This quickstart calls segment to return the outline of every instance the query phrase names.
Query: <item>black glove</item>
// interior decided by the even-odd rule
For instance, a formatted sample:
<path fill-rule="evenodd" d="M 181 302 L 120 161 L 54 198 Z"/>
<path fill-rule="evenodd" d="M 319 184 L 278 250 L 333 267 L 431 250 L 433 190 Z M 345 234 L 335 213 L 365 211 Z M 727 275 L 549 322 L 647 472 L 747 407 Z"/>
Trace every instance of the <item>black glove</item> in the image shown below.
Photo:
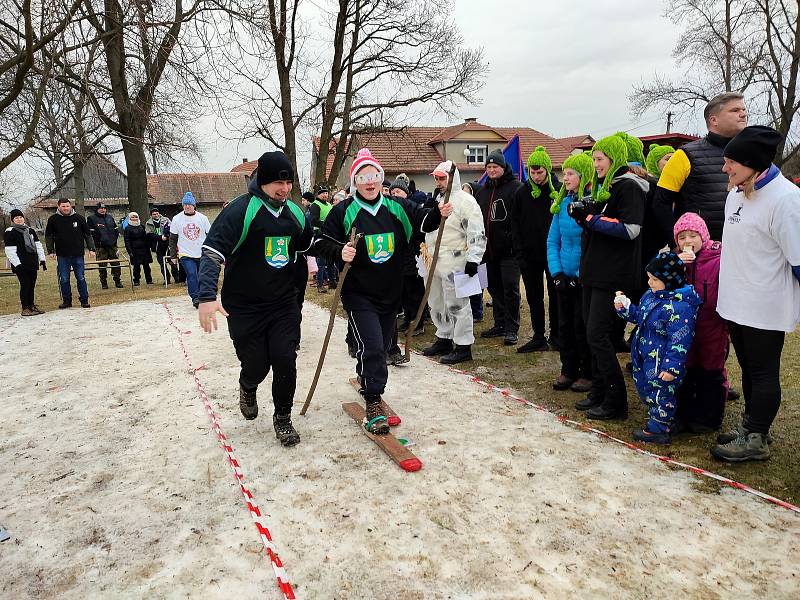
<path fill-rule="evenodd" d="M 578 278 L 576 277 L 571 277 L 568 282 L 568 286 L 570 289 L 574 289 L 578 288 L 579 284 Z"/>
<path fill-rule="evenodd" d="M 554 285 L 557 291 L 561 291 L 565 290 L 568 284 L 568 277 L 562 273 L 559 273 L 555 275 L 554 274 L 553 279 Z"/>
<path fill-rule="evenodd" d="M 47 270 L 47 266 L 46 261 L 42 260 L 40 263 L 42 270 L 45 271 Z"/>
<path fill-rule="evenodd" d="M 471 277 L 476 275 L 478 271 L 478 264 L 474 262 L 467 262 L 464 269 L 465 274 Z"/>

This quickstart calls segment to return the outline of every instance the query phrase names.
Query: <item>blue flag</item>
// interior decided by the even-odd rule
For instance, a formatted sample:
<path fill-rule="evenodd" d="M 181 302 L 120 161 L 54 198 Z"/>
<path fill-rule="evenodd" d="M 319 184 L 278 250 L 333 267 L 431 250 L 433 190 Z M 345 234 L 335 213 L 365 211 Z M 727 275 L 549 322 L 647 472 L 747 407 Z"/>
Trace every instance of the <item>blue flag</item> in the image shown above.
<path fill-rule="evenodd" d="M 527 182 L 528 178 L 526 165 L 522 158 L 519 135 L 517 134 L 509 141 L 502 151 L 505 160 L 510 166 L 516 178 L 523 182 Z M 484 173 L 478 183 L 481 185 L 485 185 L 488 176 Z"/>

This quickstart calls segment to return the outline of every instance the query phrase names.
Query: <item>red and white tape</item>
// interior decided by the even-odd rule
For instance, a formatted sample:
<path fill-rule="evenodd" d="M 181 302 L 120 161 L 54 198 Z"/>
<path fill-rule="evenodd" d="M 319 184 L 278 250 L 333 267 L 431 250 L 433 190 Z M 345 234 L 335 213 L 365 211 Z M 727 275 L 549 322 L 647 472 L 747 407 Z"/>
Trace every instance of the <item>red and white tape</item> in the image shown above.
<path fill-rule="evenodd" d="M 297 600 L 289 580 L 288 575 L 278 554 L 266 521 L 252 492 L 247 488 L 239 461 L 234 454 L 232 446 L 221 427 L 219 419 L 213 408 L 197 372 L 206 367 L 202 366 L 194 368 L 188 350 L 182 337 L 192 332 L 180 329 L 176 324 L 174 317 L 167 303 L 162 303 L 168 317 L 170 326 L 174 328 L 178 334 L 178 341 L 187 366 L 192 374 L 198 393 L 202 401 L 213 430 L 225 454 L 232 471 L 265 549 L 281 592 L 286 600 Z"/>
<path fill-rule="evenodd" d="M 587 424 L 572 420 L 560 415 L 554 415 L 561 422 L 584 431 L 590 432 L 611 441 L 622 445 L 640 454 L 645 455 L 672 466 L 684 469 L 703 476 L 716 480 L 778 506 L 800 514 L 800 507 L 728 478 L 701 468 L 677 461 L 665 456 L 654 453 L 626 441 L 617 438 L 604 431 L 591 427 Z M 468 377 L 471 381 L 498 393 L 505 397 L 515 400 L 539 411 L 553 414 L 550 410 L 543 406 L 536 404 L 505 389 L 484 381 L 468 372 L 450 367 L 451 371 Z"/>

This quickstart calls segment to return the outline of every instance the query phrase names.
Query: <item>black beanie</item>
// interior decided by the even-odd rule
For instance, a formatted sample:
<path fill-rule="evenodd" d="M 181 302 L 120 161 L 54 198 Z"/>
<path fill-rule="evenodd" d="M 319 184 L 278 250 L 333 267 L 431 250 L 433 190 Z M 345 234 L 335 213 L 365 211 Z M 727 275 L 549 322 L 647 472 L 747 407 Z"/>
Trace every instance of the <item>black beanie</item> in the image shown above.
<path fill-rule="evenodd" d="M 315 199 L 315 197 L 313 193 L 309 191 L 302 193 L 302 198 L 309 201 L 309 202 L 313 202 Z"/>
<path fill-rule="evenodd" d="M 727 144 L 724 150 L 724 156 L 753 169 L 761 173 L 770 167 L 775 157 L 778 145 L 783 141 L 783 136 L 771 127 L 756 125 L 746 127 Z"/>
<path fill-rule="evenodd" d="M 288 158 L 283 152 L 277 151 L 263 153 L 258 160 L 258 167 L 256 177 L 256 182 L 259 187 L 266 184 L 281 180 L 293 181 L 294 177 L 293 168 Z"/>
<path fill-rule="evenodd" d="M 20 216 L 24 217 L 24 215 L 22 211 L 18 209 L 12 209 L 9 214 L 10 214 L 10 218 L 13 220 L 16 217 Z"/>
<path fill-rule="evenodd" d="M 674 290 L 686 284 L 684 262 L 673 252 L 663 252 L 654 257 L 646 266 L 646 272 L 657 278 L 663 282 L 667 290 Z"/>
<path fill-rule="evenodd" d="M 506 161 L 503 155 L 501 150 L 493 150 L 487 158 L 485 165 L 494 164 L 501 166 L 505 169 L 507 165 Z"/>
<path fill-rule="evenodd" d="M 403 178 L 398 177 L 393 182 L 390 187 L 390 192 L 394 189 L 399 189 L 405 192 L 406 196 L 410 196 L 409 190 L 408 186 Z"/>

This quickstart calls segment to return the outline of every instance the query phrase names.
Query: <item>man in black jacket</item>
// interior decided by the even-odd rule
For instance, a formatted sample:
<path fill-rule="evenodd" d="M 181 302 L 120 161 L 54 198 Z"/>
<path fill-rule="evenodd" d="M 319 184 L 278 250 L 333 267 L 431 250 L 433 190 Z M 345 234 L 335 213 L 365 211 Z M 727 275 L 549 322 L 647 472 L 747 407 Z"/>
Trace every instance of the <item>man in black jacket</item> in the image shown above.
<path fill-rule="evenodd" d="M 117 242 L 119 234 L 118 226 L 112 216 L 107 213 L 107 206 L 103 203 L 98 203 L 95 214 L 88 216 L 87 222 L 95 245 L 97 260 L 113 260 L 118 258 L 117 249 Z M 116 288 L 124 288 L 121 279 L 121 270 L 117 263 L 111 263 L 112 276 Z M 107 268 L 100 268 L 99 275 L 102 289 L 108 289 L 107 276 Z"/>
<path fill-rule="evenodd" d="M 62 299 L 59 309 L 66 309 L 72 307 L 72 293 L 69 274 L 71 270 L 75 273 L 76 282 L 80 303 L 83 308 L 90 308 L 88 290 L 84 273 L 84 250 L 86 246 L 89 250 L 89 258 L 95 258 L 95 246 L 90 230 L 84 217 L 74 211 L 68 199 L 59 199 L 57 212 L 48 219 L 45 232 L 45 239 L 48 252 L 51 257 L 57 257 L 57 267 Z"/>
<path fill-rule="evenodd" d="M 688 211 L 699 214 L 707 224 L 711 239 L 721 242 L 724 217 L 724 208 L 728 192 L 728 176 L 722 172 L 724 149 L 728 142 L 747 126 L 747 112 L 742 93 L 727 92 L 714 97 L 704 109 L 704 116 L 708 129 L 707 136 L 683 146 L 675 152 L 665 166 L 660 176 L 653 201 L 653 212 L 659 224 L 661 237 L 668 240 L 674 239 L 672 229 L 677 218 Z"/>
<path fill-rule="evenodd" d="M 489 154 L 486 163 L 487 182 L 476 198 L 483 214 L 487 244 L 484 260 L 487 266 L 488 287 L 493 303 L 494 326 L 480 334 L 482 338 L 503 337 L 505 345 L 514 345 L 518 342 L 520 295 L 519 290 L 520 268 L 513 254 L 512 235 L 512 204 L 522 185 L 515 177 L 511 168 L 506 162 L 500 150 L 496 150 Z"/>
<path fill-rule="evenodd" d="M 547 266 L 547 239 L 552 218 L 551 205 L 558 195 L 557 191 L 558 181 L 552 174 L 552 162 L 544 147 L 538 146 L 528 158 L 528 180 L 515 197 L 512 208 L 512 228 L 514 252 L 519 265 L 531 314 L 533 333 L 532 339 L 518 348 L 518 353 L 548 350 L 548 341 L 545 334 L 544 284 L 546 278 L 548 298 L 548 314 L 550 326 L 550 344 L 558 346 L 558 314 L 556 288 Z"/>

